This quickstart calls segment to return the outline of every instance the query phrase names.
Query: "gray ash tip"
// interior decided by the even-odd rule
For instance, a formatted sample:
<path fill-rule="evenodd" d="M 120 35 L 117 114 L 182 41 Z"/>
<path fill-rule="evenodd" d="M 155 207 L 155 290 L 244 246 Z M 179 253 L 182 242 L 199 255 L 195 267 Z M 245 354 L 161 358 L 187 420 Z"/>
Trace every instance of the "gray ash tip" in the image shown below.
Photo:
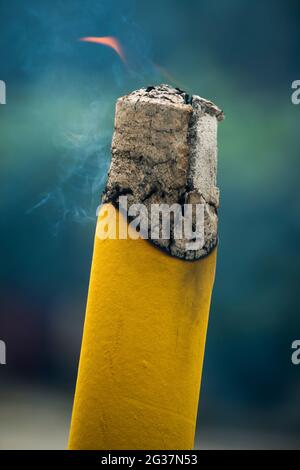
<path fill-rule="evenodd" d="M 127 96 L 131 97 L 144 100 L 151 100 L 163 102 L 165 101 L 170 103 L 179 104 L 186 104 L 185 95 L 188 95 L 183 91 L 165 84 L 162 84 L 157 86 L 149 86 L 133 92 Z"/>
<path fill-rule="evenodd" d="M 139 99 L 146 102 L 149 100 L 158 101 L 162 103 L 164 102 L 167 104 L 178 104 L 195 106 L 201 106 L 204 112 L 216 117 L 220 121 L 224 119 L 224 115 L 223 111 L 216 106 L 213 102 L 203 98 L 197 95 L 190 95 L 186 92 L 179 88 L 175 88 L 169 85 L 165 84 L 154 86 L 151 85 L 145 88 L 140 89 L 135 91 L 128 95 L 128 97 Z"/>
<path fill-rule="evenodd" d="M 103 203 L 109 202 L 119 207 L 120 197 L 126 195 L 128 200 L 128 209 L 135 204 L 142 204 L 147 208 L 148 239 L 171 255 L 182 259 L 193 260 L 206 256 L 217 244 L 217 230 L 219 198 L 219 191 L 216 185 L 217 157 L 217 124 L 224 116 L 221 110 L 210 101 L 195 95 L 190 96 L 182 90 L 164 84 L 157 86 L 150 86 L 133 92 L 117 100 L 115 120 L 115 129 L 112 144 L 112 159 L 106 188 L 103 197 Z M 199 249 L 190 249 L 190 239 L 177 239 L 174 219 L 171 218 L 170 237 L 162 239 L 154 239 L 151 224 L 151 207 L 158 204 L 177 205 L 183 209 L 186 204 L 199 205 L 203 206 L 203 243 Z M 190 222 L 195 226 L 194 212 Z"/>

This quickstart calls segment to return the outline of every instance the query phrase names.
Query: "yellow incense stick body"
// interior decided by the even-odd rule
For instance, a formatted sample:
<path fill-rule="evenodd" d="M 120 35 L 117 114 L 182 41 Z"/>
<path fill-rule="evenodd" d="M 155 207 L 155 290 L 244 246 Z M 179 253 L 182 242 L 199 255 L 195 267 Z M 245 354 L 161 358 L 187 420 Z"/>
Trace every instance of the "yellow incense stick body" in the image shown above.
<path fill-rule="evenodd" d="M 203 359 L 211 296 L 214 280 L 216 260 L 216 248 L 208 257 L 192 262 L 176 259 L 164 253 L 145 240 L 99 239 L 96 235 L 82 346 L 70 434 L 69 449 L 175 449 L 193 449 Z M 120 216 L 121 229 L 126 231 L 126 221 Z"/>

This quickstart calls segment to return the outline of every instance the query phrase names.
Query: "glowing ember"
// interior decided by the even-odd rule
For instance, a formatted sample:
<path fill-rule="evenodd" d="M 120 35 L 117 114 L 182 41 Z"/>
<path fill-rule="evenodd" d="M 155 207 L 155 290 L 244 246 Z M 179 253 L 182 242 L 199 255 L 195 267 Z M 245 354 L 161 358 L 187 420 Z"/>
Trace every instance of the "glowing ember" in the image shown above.
<path fill-rule="evenodd" d="M 99 44 L 104 45 L 113 49 L 119 56 L 124 63 L 126 63 L 126 59 L 122 47 L 120 43 L 115 37 L 109 36 L 107 37 L 86 37 L 80 38 L 80 41 L 87 42 L 95 43 Z"/>

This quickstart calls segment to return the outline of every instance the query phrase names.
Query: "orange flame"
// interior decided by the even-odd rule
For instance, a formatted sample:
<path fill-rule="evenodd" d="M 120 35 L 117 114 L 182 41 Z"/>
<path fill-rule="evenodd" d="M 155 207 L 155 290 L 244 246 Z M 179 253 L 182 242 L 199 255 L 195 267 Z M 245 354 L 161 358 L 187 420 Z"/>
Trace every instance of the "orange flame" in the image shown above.
<path fill-rule="evenodd" d="M 80 41 L 101 44 L 111 48 L 116 52 L 124 63 L 126 63 L 126 58 L 124 52 L 120 43 L 117 39 L 117 38 L 110 36 L 106 36 L 108 37 L 86 37 L 80 38 Z"/>

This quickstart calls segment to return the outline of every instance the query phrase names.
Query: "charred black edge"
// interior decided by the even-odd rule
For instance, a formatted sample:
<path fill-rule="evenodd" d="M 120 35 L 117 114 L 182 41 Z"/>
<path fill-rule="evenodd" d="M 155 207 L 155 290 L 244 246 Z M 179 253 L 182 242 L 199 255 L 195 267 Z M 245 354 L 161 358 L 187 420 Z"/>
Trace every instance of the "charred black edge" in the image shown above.
<path fill-rule="evenodd" d="M 193 259 L 186 259 L 188 258 L 173 255 L 169 250 L 159 245 L 157 245 L 150 239 L 144 239 L 145 241 L 149 243 L 157 249 L 172 258 L 175 259 L 183 261 L 187 263 L 193 263 L 206 258 L 212 254 L 217 247 L 219 243 L 219 238 L 217 237 L 215 242 L 212 246 L 209 251 L 208 251 L 202 255 Z"/>

